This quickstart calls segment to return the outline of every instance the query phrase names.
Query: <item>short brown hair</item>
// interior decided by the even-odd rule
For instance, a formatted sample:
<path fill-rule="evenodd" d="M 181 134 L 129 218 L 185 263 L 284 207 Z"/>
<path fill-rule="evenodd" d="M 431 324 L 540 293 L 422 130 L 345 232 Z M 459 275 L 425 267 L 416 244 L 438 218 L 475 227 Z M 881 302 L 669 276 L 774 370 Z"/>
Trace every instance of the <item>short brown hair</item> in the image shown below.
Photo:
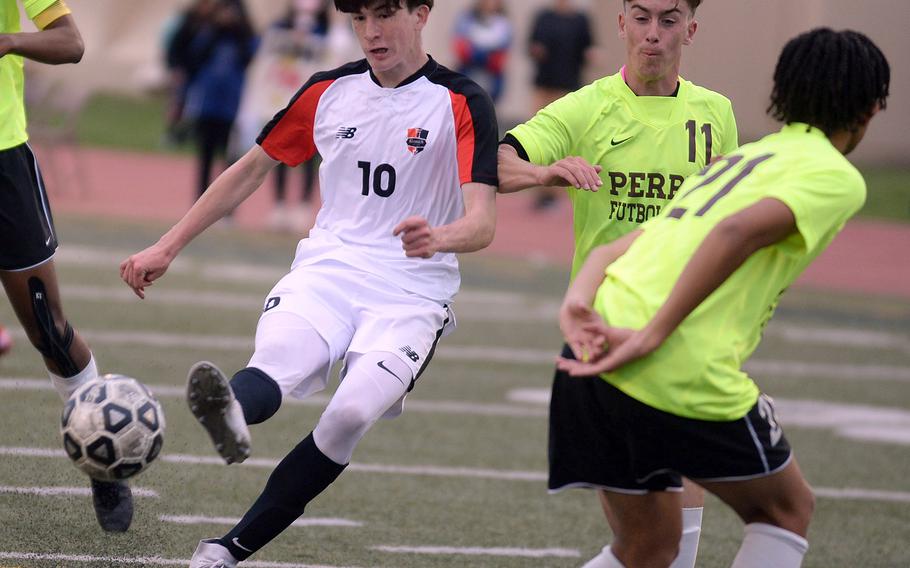
<path fill-rule="evenodd" d="M 435 0 L 333 0 L 337 10 L 344 13 L 359 13 L 362 9 L 367 8 L 378 3 L 379 7 L 391 9 L 399 9 L 406 6 L 408 10 L 412 12 L 421 5 L 425 5 L 432 9 Z"/>
<path fill-rule="evenodd" d="M 702 2 L 702 0 L 683 0 L 689 5 L 691 11 L 693 15 Z M 630 0 L 623 0 L 623 5 L 627 4 Z"/>

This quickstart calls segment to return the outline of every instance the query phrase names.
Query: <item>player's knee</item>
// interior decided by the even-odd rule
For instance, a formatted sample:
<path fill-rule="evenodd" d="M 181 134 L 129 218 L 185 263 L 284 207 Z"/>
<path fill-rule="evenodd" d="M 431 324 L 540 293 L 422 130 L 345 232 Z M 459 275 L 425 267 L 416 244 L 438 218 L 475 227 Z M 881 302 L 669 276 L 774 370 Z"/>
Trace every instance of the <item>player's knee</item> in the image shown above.
<path fill-rule="evenodd" d="M 808 485 L 804 484 L 798 491 L 792 491 L 780 508 L 774 524 L 800 535 L 805 535 L 808 531 L 808 527 L 815 509 L 816 498 Z"/>
<path fill-rule="evenodd" d="M 368 409 L 354 401 L 347 401 L 331 405 L 327 408 L 320 420 L 320 424 L 324 424 L 336 437 L 347 438 L 357 436 L 368 428 L 376 420 L 372 412 Z"/>
<path fill-rule="evenodd" d="M 815 508 L 815 497 L 808 485 L 804 483 L 798 487 L 789 489 L 786 493 L 781 493 L 772 502 L 757 504 L 743 518 L 746 523 L 765 523 L 782 528 L 800 535 L 805 535 Z"/>

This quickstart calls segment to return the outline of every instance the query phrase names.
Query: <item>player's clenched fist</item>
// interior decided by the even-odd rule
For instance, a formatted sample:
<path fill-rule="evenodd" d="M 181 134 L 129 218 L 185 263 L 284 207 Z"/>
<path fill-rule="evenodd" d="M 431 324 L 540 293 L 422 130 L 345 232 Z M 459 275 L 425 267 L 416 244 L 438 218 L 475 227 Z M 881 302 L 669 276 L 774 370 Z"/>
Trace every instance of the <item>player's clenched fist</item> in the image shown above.
<path fill-rule="evenodd" d="M 412 216 L 399 223 L 393 230 L 393 235 L 400 236 L 403 248 L 407 257 L 431 258 L 438 250 L 438 245 L 434 236 L 434 231 L 426 219 L 418 216 Z"/>

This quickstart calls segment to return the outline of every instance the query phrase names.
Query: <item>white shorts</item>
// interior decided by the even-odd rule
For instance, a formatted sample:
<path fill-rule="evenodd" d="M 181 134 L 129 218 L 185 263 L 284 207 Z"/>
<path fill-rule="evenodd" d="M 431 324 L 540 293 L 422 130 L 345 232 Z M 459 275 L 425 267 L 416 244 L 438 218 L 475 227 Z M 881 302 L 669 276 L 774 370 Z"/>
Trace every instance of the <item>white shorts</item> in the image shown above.
<path fill-rule="evenodd" d="M 380 277 L 333 260 L 325 261 L 295 268 L 278 282 L 268 295 L 257 328 L 257 352 L 260 351 L 260 337 L 269 337 L 271 326 L 286 329 L 287 313 L 304 319 L 323 340 L 328 348 L 328 358 L 323 361 L 307 361 L 306 371 L 300 370 L 300 356 L 306 356 L 308 345 L 301 345 L 296 353 L 292 349 L 279 356 L 287 361 L 275 361 L 276 354 L 270 351 L 267 373 L 275 379 L 284 394 L 301 399 L 326 387 L 331 364 L 342 359 L 347 363 L 348 354 L 363 354 L 373 352 L 388 352 L 396 355 L 411 369 L 413 380 L 417 379 L 432 356 L 439 338 L 455 329 L 454 315 L 448 306 L 406 291 Z M 254 353 L 250 366 L 256 366 L 257 357 Z"/>

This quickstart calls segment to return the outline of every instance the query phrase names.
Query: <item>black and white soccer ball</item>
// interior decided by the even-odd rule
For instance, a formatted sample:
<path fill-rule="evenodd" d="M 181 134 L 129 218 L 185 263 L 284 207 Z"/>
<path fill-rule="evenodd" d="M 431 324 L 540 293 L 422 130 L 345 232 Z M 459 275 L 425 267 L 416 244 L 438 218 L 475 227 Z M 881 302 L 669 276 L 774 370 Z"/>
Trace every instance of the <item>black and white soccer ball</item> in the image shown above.
<path fill-rule="evenodd" d="M 161 406 L 149 389 L 134 378 L 109 374 L 84 384 L 65 403 L 61 423 L 64 449 L 77 468 L 93 478 L 105 481 L 122 480 L 138 474 L 156 459 L 162 449 L 165 419 Z"/>

